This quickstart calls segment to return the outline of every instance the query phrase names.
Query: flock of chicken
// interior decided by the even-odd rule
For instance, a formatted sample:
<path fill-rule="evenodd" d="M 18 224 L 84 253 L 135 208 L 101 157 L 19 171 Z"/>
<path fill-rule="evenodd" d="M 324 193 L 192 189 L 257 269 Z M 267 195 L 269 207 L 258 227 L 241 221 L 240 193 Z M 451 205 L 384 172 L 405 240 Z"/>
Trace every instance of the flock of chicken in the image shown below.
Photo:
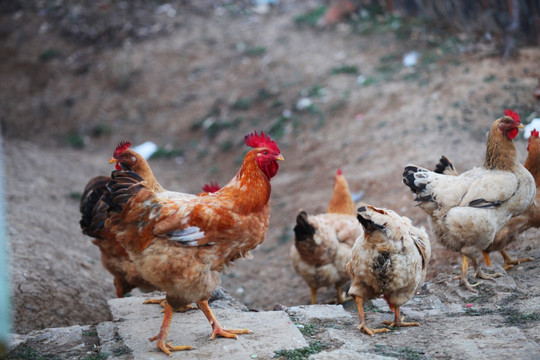
<path fill-rule="evenodd" d="M 191 349 L 190 345 L 176 346 L 167 341 L 173 311 L 185 311 L 194 303 L 206 316 L 212 328 L 212 339 L 216 336 L 235 338 L 249 329 L 223 329 L 208 306 L 208 299 L 220 283 L 222 270 L 238 258 L 245 257 L 264 240 L 269 222 L 270 179 L 277 174 L 282 156 L 278 145 L 264 133 L 254 132 L 245 136 L 245 144 L 255 149 L 248 152 L 237 175 L 221 188 L 212 184 L 196 195 L 168 191 L 159 184 L 147 162 L 124 141 L 117 147 L 110 162 L 117 165 L 110 177 L 100 176 L 89 180 L 81 201 L 81 228 L 100 249 L 104 267 L 113 275 L 117 296 L 122 297 L 136 286 L 146 291 L 158 289 L 165 292 L 164 315 L 159 333 L 149 340 L 157 342 L 157 348 L 169 355 L 174 351 Z M 334 192 L 325 214 L 312 215 L 302 211 L 296 217 L 295 238 L 290 253 L 294 267 L 311 288 L 311 301 L 315 305 L 317 288 L 336 286 L 338 303 L 346 300 L 340 288 L 350 280 L 349 295 L 356 300 L 360 319 L 358 329 L 372 336 L 389 328 L 372 329 L 366 326 L 363 303 L 382 295 L 396 315 L 390 326 L 415 326 L 419 324 L 403 322 L 399 310 L 415 293 L 424 281 L 431 253 L 429 237 L 424 229 L 413 226 L 411 220 L 392 211 L 366 204 L 354 204 L 346 180 L 339 170 L 335 177 Z M 460 281 L 468 290 L 475 291 L 467 279 L 468 260 L 472 262 L 476 277 L 487 279 L 501 274 L 484 274 L 478 266 L 477 258 L 482 252 L 489 267 L 489 252 L 500 251 L 505 260 L 505 267 L 530 259 L 511 260 L 504 250 L 525 229 L 539 226 L 540 216 L 535 198 L 538 175 L 536 156 L 540 150 L 539 132 L 533 131 L 529 140 L 528 155 L 525 167 L 519 163 L 513 140 L 522 126 L 516 112 L 506 110 L 504 116 L 494 122 L 489 132 L 485 164 L 459 175 L 449 160 L 443 156 L 433 172 L 411 164 L 404 169 L 403 181 L 416 195 L 415 199 L 428 216 L 433 233 L 448 248 L 461 253 L 463 264 Z"/>

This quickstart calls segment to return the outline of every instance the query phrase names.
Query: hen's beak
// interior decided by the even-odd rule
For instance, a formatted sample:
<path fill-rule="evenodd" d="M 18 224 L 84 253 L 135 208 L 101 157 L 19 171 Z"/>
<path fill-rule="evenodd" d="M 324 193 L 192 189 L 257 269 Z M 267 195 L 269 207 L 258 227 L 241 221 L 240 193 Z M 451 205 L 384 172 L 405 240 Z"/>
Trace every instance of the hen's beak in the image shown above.
<path fill-rule="evenodd" d="M 117 163 L 119 161 L 113 157 L 109 160 L 109 164 Z"/>
<path fill-rule="evenodd" d="M 277 160 L 283 161 L 284 159 L 284 157 L 280 154 L 276 157 L 276 161 Z"/>

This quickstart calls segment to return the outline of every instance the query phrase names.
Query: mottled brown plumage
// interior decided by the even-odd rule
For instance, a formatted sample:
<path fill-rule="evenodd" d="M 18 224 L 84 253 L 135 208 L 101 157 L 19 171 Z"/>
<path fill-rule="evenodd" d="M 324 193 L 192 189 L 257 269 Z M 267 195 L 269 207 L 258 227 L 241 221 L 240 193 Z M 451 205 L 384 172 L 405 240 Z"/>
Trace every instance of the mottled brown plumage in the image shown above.
<path fill-rule="evenodd" d="M 358 210 L 358 220 L 363 226 L 365 235 L 357 238 L 352 251 L 351 260 L 346 266 L 351 278 L 351 286 L 348 293 L 356 300 L 359 313 L 360 321 L 358 329 L 372 336 L 376 333 L 388 331 L 388 329 L 371 329 L 365 324 L 364 306 L 365 302 L 380 296 L 384 297 L 395 314 L 394 322 L 388 323 L 392 326 L 417 326 L 419 323 L 403 323 L 400 316 L 399 308 L 412 298 L 424 281 L 431 254 L 430 242 L 427 234 L 424 229 L 413 226 L 410 219 L 400 216 L 394 211 L 363 204 Z"/>
<path fill-rule="evenodd" d="M 337 293 L 337 304 L 344 301 L 341 288 L 349 279 L 345 266 L 350 258 L 352 247 L 356 238 L 362 235 L 362 229 L 356 218 L 355 206 L 346 179 L 339 169 L 334 177 L 333 192 L 325 214 L 309 215 L 303 211 L 298 214 L 294 228 L 295 240 L 290 250 L 290 256 L 295 270 L 306 282 L 309 286 L 311 291 L 311 303 L 316 305 L 316 293 L 319 288 L 324 287 L 335 286 Z"/>
<path fill-rule="evenodd" d="M 295 229 L 295 241 L 290 250 L 290 256 L 295 270 L 306 282 L 311 288 L 311 303 L 316 304 L 316 293 L 318 288 L 333 286 L 337 289 L 337 303 L 343 302 L 341 287 L 350 279 L 346 269 L 346 264 L 350 259 L 352 248 L 357 237 L 363 235 L 362 228 L 354 216 L 340 214 L 329 214 L 309 215 L 303 211 L 298 214 Z"/>

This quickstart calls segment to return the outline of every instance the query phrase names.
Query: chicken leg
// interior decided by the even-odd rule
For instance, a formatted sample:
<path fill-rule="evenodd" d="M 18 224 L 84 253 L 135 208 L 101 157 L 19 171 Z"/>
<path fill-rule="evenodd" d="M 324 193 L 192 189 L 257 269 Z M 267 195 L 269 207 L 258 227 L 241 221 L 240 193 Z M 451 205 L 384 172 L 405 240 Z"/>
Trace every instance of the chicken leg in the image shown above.
<path fill-rule="evenodd" d="M 148 339 L 152 342 L 157 340 L 156 347 L 165 353 L 170 356 L 172 351 L 177 351 L 190 350 L 194 348 L 191 346 L 175 346 L 170 342 L 167 343 L 167 341 L 170 325 L 173 314 L 173 310 L 171 306 L 166 301 L 165 306 L 163 321 L 158 335 Z"/>
<path fill-rule="evenodd" d="M 218 336 L 237 339 L 237 334 L 249 334 L 251 330 L 245 329 L 225 329 L 221 327 L 211 310 L 208 304 L 208 300 L 197 301 L 197 306 L 203 311 L 213 329 L 211 337 L 212 341 L 216 336 Z"/>
<path fill-rule="evenodd" d="M 455 279 L 459 279 L 461 284 L 467 288 L 467 290 L 468 290 L 474 293 L 477 293 L 478 291 L 472 288 L 479 285 L 479 283 L 472 285 L 468 282 L 467 276 L 468 268 L 468 258 L 465 254 L 461 254 L 462 258 L 462 269 L 461 274 L 455 277 Z"/>
<path fill-rule="evenodd" d="M 505 250 L 501 250 L 500 252 L 503 257 L 504 261 L 503 268 L 506 270 L 510 268 L 523 262 L 531 261 L 535 259 L 530 257 L 529 258 L 513 259 L 511 258 Z"/>
<path fill-rule="evenodd" d="M 415 326 L 419 326 L 419 322 L 410 322 L 412 323 L 401 322 L 404 320 L 400 317 L 400 313 L 399 306 L 394 306 L 393 310 L 395 315 L 394 321 L 384 321 L 383 324 L 388 325 L 391 327 L 404 327 Z"/>
<path fill-rule="evenodd" d="M 311 304 L 314 305 L 316 304 L 316 296 L 317 288 L 313 287 L 310 287 L 311 295 Z"/>
<path fill-rule="evenodd" d="M 352 299 L 352 297 L 346 295 L 348 294 L 344 293 L 343 294 L 341 287 L 336 285 L 337 296 L 337 300 L 336 304 L 341 304 Z"/>
<path fill-rule="evenodd" d="M 361 331 L 362 331 L 371 336 L 374 336 L 375 333 L 387 332 L 390 330 L 386 328 L 376 329 L 371 329 L 367 327 L 365 323 L 364 302 L 362 298 L 353 295 L 354 300 L 355 299 L 357 305 L 360 321 L 360 325 L 356 328 Z"/>

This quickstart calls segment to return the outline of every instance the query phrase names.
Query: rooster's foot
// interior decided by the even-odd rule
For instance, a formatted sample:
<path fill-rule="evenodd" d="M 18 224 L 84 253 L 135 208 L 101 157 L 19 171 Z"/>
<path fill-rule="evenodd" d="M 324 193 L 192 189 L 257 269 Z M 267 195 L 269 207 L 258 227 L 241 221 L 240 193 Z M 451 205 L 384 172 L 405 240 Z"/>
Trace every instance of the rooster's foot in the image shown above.
<path fill-rule="evenodd" d="M 213 331 L 211 337 L 212 340 L 217 336 L 221 337 L 237 339 L 237 335 L 246 334 L 248 334 L 252 332 L 248 329 L 225 329 L 218 326 L 216 326 Z"/>
<path fill-rule="evenodd" d="M 371 336 L 374 336 L 374 334 L 379 333 L 385 332 L 389 332 L 390 330 L 386 328 L 375 329 L 371 329 L 366 326 L 364 325 L 366 324 L 361 324 L 356 328 L 360 331 L 362 331 Z"/>
<path fill-rule="evenodd" d="M 191 346 L 186 346 L 188 345 L 182 346 L 175 346 L 170 342 L 166 343 L 162 340 L 158 340 L 156 346 L 159 349 L 169 356 L 171 356 L 171 351 L 179 351 L 190 350 L 195 349 Z M 151 341 L 155 340 L 156 337 L 150 339 Z"/>
<path fill-rule="evenodd" d="M 156 347 L 161 351 L 170 356 L 172 351 L 177 351 L 190 350 L 194 348 L 186 345 L 184 346 L 175 346 L 171 343 L 167 341 L 168 334 L 171 321 L 173 315 L 173 311 L 171 306 L 165 301 L 165 312 L 159 334 L 149 339 L 152 342 L 157 340 Z"/>
<path fill-rule="evenodd" d="M 421 325 L 417 322 L 405 322 L 399 321 L 401 322 L 389 321 L 384 321 L 381 323 L 390 327 L 403 327 L 418 326 Z"/>

